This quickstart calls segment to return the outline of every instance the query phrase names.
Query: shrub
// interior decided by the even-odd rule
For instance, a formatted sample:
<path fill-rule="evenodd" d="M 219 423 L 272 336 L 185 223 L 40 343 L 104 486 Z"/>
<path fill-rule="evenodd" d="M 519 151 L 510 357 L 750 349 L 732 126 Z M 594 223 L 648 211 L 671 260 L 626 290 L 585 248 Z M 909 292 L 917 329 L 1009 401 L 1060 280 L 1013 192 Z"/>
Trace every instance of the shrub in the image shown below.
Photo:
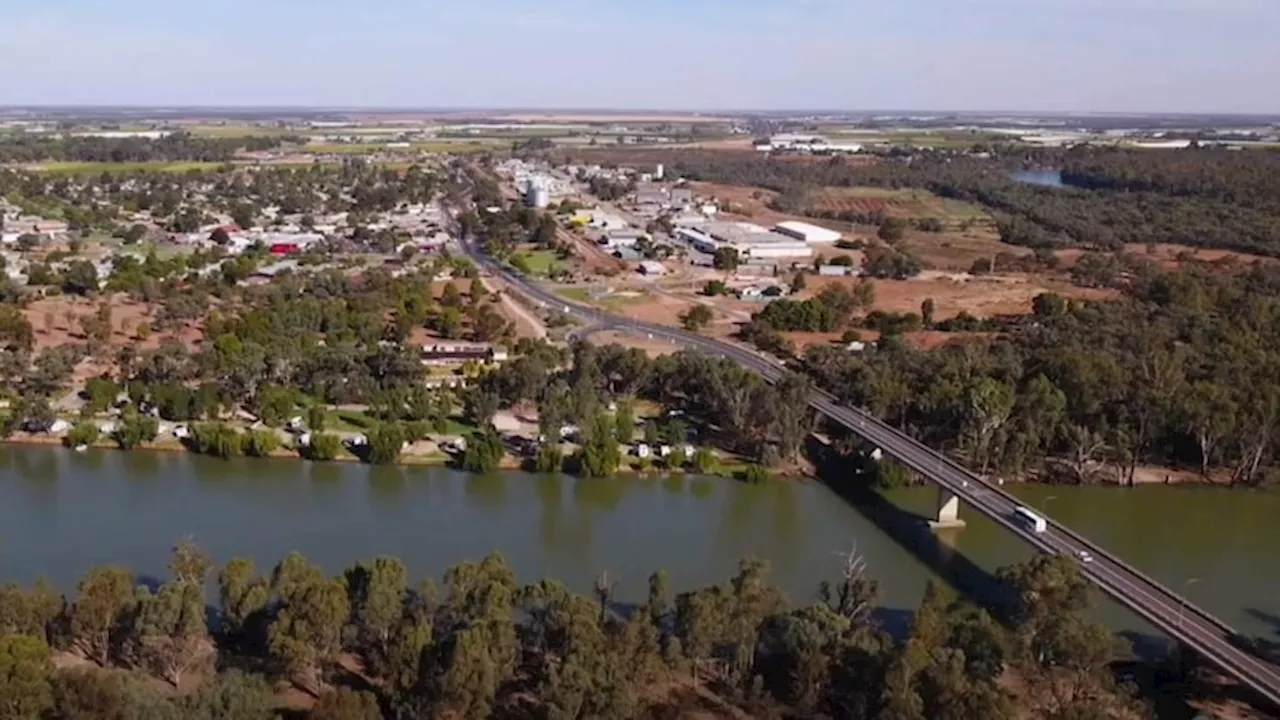
<path fill-rule="evenodd" d="M 761 465 L 755 464 L 750 464 L 737 474 L 739 479 L 747 483 L 756 484 L 766 482 L 771 478 L 771 474 L 768 469 Z"/>
<path fill-rule="evenodd" d="M 675 469 L 683 468 L 688 461 L 688 459 L 683 448 L 673 448 L 666 458 L 665 462 L 668 468 Z"/>
<path fill-rule="evenodd" d="M 367 461 L 373 464 L 391 464 L 398 460 L 406 440 L 404 431 L 399 423 L 388 422 L 380 424 L 368 433 L 368 452 Z"/>
<path fill-rule="evenodd" d="M 483 474 L 497 470 L 505 453 L 505 447 L 496 430 L 489 426 L 485 430 L 473 432 L 468 440 L 466 449 L 460 464 L 462 469 L 470 472 Z"/>
<path fill-rule="evenodd" d="M 76 447 L 82 445 L 91 445 L 98 440 L 100 433 L 98 426 L 90 422 L 81 422 L 71 429 L 63 439 L 64 444 L 68 447 Z"/>
<path fill-rule="evenodd" d="M 331 461 L 337 458 L 342 448 L 341 441 L 338 436 L 331 434 L 313 433 L 310 439 L 310 444 L 302 449 L 302 454 L 305 458 L 316 461 Z"/>
<path fill-rule="evenodd" d="M 243 438 L 243 446 L 246 453 L 255 457 L 267 457 L 281 446 L 280 436 L 273 430 L 269 429 L 252 430 Z"/>
<path fill-rule="evenodd" d="M 189 440 L 189 446 L 196 452 L 226 459 L 243 454 L 245 442 L 245 436 L 241 434 L 234 428 L 219 422 L 194 424 L 191 428 Z"/>
<path fill-rule="evenodd" d="M 694 453 L 691 461 L 694 471 L 700 474 L 712 474 L 718 465 L 717 457 L 710 450 L 703 448 L 699 448 Z"/>
<path fill-rule="evenodd" d="M 548 473 L 558 473 L 563 469 L 564 461 L 564 454 L 559 445 L 554 443 L 546 443 L 541 446 L 535 455 L 533 461 L 534 471 Z"/>
<path fill-rule="evenodd" d="M 154 441 L 158 435 L 159 423 L 154 417 L 139 414 L 135 411 L 129 411 L 123 416 L 114 433 L 114 439 L 120 448 L 126 450 L 132 449 L 140 444 Z"/>

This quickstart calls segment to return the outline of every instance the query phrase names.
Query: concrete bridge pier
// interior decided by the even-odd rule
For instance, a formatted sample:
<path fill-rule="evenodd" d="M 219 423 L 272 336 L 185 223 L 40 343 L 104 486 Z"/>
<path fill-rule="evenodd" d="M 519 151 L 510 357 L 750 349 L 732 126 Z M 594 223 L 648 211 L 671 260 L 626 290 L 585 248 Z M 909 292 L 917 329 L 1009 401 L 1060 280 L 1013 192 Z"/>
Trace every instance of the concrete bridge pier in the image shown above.
<path fill-rule="evenodd" d="M 935 530 L 953 528 L 961 528 L 965 526 L 965 521 L 959 518 L 959 510 L 960 502 L 959 497 L 940 485 L 938 489 L 938 505 L 935 519 L 929 521 L 930 527 Z"/>

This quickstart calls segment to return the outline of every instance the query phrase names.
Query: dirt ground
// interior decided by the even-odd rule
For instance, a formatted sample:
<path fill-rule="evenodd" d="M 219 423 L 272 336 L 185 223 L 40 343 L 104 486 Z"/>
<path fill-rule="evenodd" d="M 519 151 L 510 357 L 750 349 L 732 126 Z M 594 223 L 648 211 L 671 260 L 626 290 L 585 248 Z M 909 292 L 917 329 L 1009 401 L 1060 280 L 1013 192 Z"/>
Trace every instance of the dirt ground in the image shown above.
<path fill-rule="evenodd" d="M 890 312 L 919 312 L 924 299 L 932 298 L 936 304 L 935 319 L 943 320 L 965 312 L 977 317 L 1030 313 L 1033 297 L 1045 292 L 1054 292 L 1073 299 L 1106 299 L 1116 297 L 1117 293 L 1107 290 L 1079 288 L 1066 283 L 1028 275 L 970 278 L 962 274 L 950 275 L 943 273 L 927 272 L 908 280 L 874 280 L 875 294 L 874 309 Z M 828 285 L 852 285 L 859 281 L 854 278 L 810 277 L 803 296 L 812 296 Z"/>
<path fill-rule="evenodd" d="M 1177 267 L 1180 263 L 1177 256 L 1182 253 L 1189 253 L 1193 259 L 1203 262 L 1232 262 L 1242 269 L 1256 262 L 1271 264 L 1280 262 L 1280 258 L 1276 258 L 1226 250 L 1201 248 L 1172 244 L 1156 244 L 1153 252 L 1149 252 L 1148 246 L 1141 244 L 1126 244 L 1124 250 L 1126 254 L 1151 259 L 1167 268 Z M 1079 257 L 1089 251 L 1079 249 L 1056 250 L 1055 254 L 1063 267 L 1071 267 Z"/>
<path fill-rule="evenodd" d="M 931 269 L 963 272 L 968 271 L 976 260 L 990 258 L 1002 252 L 1018 256 L 1031 255 L 1032 250 L 1003 243 L 993 229 L 982 225 L 978 225 L 967 231 L 953 230 L 941 233 L 932 233 L 908 231 L 901 244 L 904 248 L 921 260 L 924 266 Z M 873 234 L 875 229 L 867 229 L 868 234 Z"/>
<path fill-rule="evenodd" d="M 115 352 L 132 342 L 142 350 L 153 350 L 166 340 L 176 339 L 193 352 L 198 349 L 204 337 L 198 320 L 176 331 L 160 332 L 153 330 L 145 340 L 137 340 L 137 328 L 143 324 L 154 325 L 156 307 L 134 300 L 123 294 L 114 294 L 91 300 L 75 296 L 62 295 L 36 300 L 24 309 L 24 314 L 35 329 L 35 347 L 37 351 L 73 342 L 87 342 L 80 319 L 95 316 L 102 304 L 107 304 L 111 309 L 112 334 L 104 349 L 94 348 L 95 352 L 79 364 L 72 376 L 73 382 L 79 384 L 90 378 L 116 370 Z"/>
<path fill-rule="evenodd" d="M 591 334 L 587 339 L 591 343 L 598 346 L 603 345 L 616 344 L 629 348 L 637 348 L 643 350 L 651 357 L 669 354 L 679 351 L 680 347 L 669 342 L 656 339 L 648 339 L 639 335 L 614 331 L 602 331 Z"/>
<path fill-rule="evenodd" d="M 759 188 L 700 182 L 689 183 L 699 197 L 712 197 L 719 205 L 722 213 L 734 215 L 746 220 L 768 227 L 787 220 L 795 220 L 830 228 L 843 233 L 848 233 L 852 226 L 847 223 L 820 220 L 803 216 L 778 212 L 769 208 L 768 204 L 777 193 Z"/>

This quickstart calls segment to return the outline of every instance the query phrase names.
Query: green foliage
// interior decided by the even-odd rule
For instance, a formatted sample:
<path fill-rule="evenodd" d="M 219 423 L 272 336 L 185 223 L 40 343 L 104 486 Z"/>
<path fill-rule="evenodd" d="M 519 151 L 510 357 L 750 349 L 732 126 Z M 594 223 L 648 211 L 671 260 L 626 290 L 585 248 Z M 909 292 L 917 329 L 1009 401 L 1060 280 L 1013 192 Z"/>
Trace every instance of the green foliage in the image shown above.
<path fill-rule="evenodd" d="M 743 481 L 752 484 L 759 484 L 767 482 L 773 477 L 770 472 L 765 466 L 754 464 L 748 464 L 739 474 L 739 478 Z"/>
<path fill-rule="evenodd" d="M 121 416 L 114 433 L 114 438 L 121 449 L 129 450 L 143 443 L 153 442 L 157 437 L 160 425 L 156 419 L 148 415 L 139 414 L 135 410 L 129 409 Z"/>
<path fill-rule="evenodd" d="M 710 307 L 699 302 L 678 316 L 682 325 L 686 330 L 697 331 L 705 327 L 713 318 L 713 313 Z"/>
<path fill-rule="evenodd" d="M 242 455 L 245 449 L 246 437 L 233 427 L 219 422 L 197 423 L 190 426 L 189 446 L 197 453 L 210 455 L 225 459 Z"/>
<path fill-rule="evenodd" d="M 718 460 L 715 455 L 710 449 L 704 448 L 699 448 L 695 450 L 690 461 L 692 468 L 695 473 L 704 475 L 713 474 L 718 466 Z"/>
<path fill-rule="evenodd" d="M 533 467 L 536 472 L 549 473 L 558 473 L 563 469 L 565 457 L 559 444 L 548 442 L 541 445 L 535 455 L 533 461 Z"/>
<path fill-rule="evenodd" d="M 399 423 L 389 422 L 383 422 L 371 429 L 367 435 L 368 442 L 367 451 L 367 461 L 372 464 L 391 464 L 398 460 L 406 442 L 404 430 Z"/>
<path fill-rule="evenodd" d="M 0 715 L 15 720 L 35 720 L 44 716 L 53 706 L 51 679 L 53 668 L 50 649 L 43 639 L 20 635 L 0 636 Z"/>
<path fill-rule="evenodd" d="M 636 427 L 634 402 L 628 399 L 617 403 L 614 416 L 616 442 L 627 444 L 633 441 Z"/>
<path fill-rule="evenodd" d="M 275 694 L 269 682 L 263 677 L 232 669 L 220 672 L 211 680 L 204 683 L 196 693 L 185 697 L 180 701 L 181 717 L 193 720 L 273 720 L 277 718 Z"/>
<path fill-rule="evenodd" d="M 487 426 L 484 430 L 473 432 L 467 440 L 467 445 L 460 462 L 460 467 L 469 472 L 480 474 L 490 473 L 498 469 L 506 451 L 505 446 L 500 436 L 492 426 Z"/>
<path fill-rule="evenodd" d="M 84 392 L 86 399 L 86 407 L 89 413 L 99 413 L 105 411 L 114 402 L 119 391 L 117 384 L 106 378 L 100 377 L 89 378 L 86 383 Z"/>
<path fill-rule="evenodd" d="M 729 289 L 725 282 L 718 280 L 711 280 L 704 284 L 702 291 L 703 295 L 714 297 L 721 295 L 728 295 Z"/>
<path fill-rule="evenodd" d="M 82 422 L 75 425 L 62 440 L 67 447 L 77 447 L 83 445 L 88 446 L 93 444 L 99 439 L 100 433 L 98 425 L 92 422 Z"/>
<path fill-rule="evenodd" d="M 337 435 L 321 433 L 313 433 L 310 438 L 310 444 L 301 450 L 303 455 L 306 459 L 317 461 L 331 461 L 336 459 L 341 452 L 342 448 L 341 440 Z"/>
<path fill-rule="evenodd" d="M 608 415 L 599 412 L 582 430 L 583 434 L 581 447 L 576 457 L 577 473 L 585 478 L 599 478 L 613 476 L 621 466 L 622 454 L 616 438 L 616 425 Z"/>
<path fill-rule="evenodd" d="M 281 447 L 281 440 L 279 435 L 275 430 L 268 428 L 256 430 L 251 430 L 243 436 L 243 449 L 246 454 L 256 457 L 267 457 Z"/>
<path fill-rule="evenodd" d="M 78 584 L 75 598 L 68 609 L 69 639 L 72 646 L 87 658 L 104 667 L 108 664 L 114 646 L 113 635 L 122 619 L 132 610 L 134 603 L 133 574 L 124 568 L 114 566 L 94 569 Z"/>
<path fill-rule="evenodd" d="M 308 408 L 306 419 L 307 429 L 313 433 L 320 433 L 324 432 L 328 423 L 328 416 L 326 408 L 321 405 L 313 405 Z"/>
<path fill-rule="evenodd" d="M 672 447 L 672 449 L 665 459 L 666 466 L 672 469 L 682 469 L 689 461 L 682 446 Z"/>

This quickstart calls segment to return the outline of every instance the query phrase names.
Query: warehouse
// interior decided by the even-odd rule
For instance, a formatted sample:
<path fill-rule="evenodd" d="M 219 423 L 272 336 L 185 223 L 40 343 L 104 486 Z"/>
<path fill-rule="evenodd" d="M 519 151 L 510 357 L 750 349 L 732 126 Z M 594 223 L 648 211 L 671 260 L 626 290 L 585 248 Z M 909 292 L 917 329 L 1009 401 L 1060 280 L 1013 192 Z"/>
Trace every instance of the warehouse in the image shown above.
<path fill-rule="evenodd" d="M 777 224 L 774 229 L 777 233 L 808 243 L 833 243 L 842 237 L 841 233 L 804 222 L 796 221 L 784 221 Z"/>
<path fill-rule="evenodd" d="M 745 261 L 787 258 L 805 258 L 813 256 L 813 250 L 804 242 L 791 237 L 774 232 L 753 223 L 725 222 L 709 224 L 707 233 L 718 245 L 733 247 L 738 251 L 740 259 Z"/>

